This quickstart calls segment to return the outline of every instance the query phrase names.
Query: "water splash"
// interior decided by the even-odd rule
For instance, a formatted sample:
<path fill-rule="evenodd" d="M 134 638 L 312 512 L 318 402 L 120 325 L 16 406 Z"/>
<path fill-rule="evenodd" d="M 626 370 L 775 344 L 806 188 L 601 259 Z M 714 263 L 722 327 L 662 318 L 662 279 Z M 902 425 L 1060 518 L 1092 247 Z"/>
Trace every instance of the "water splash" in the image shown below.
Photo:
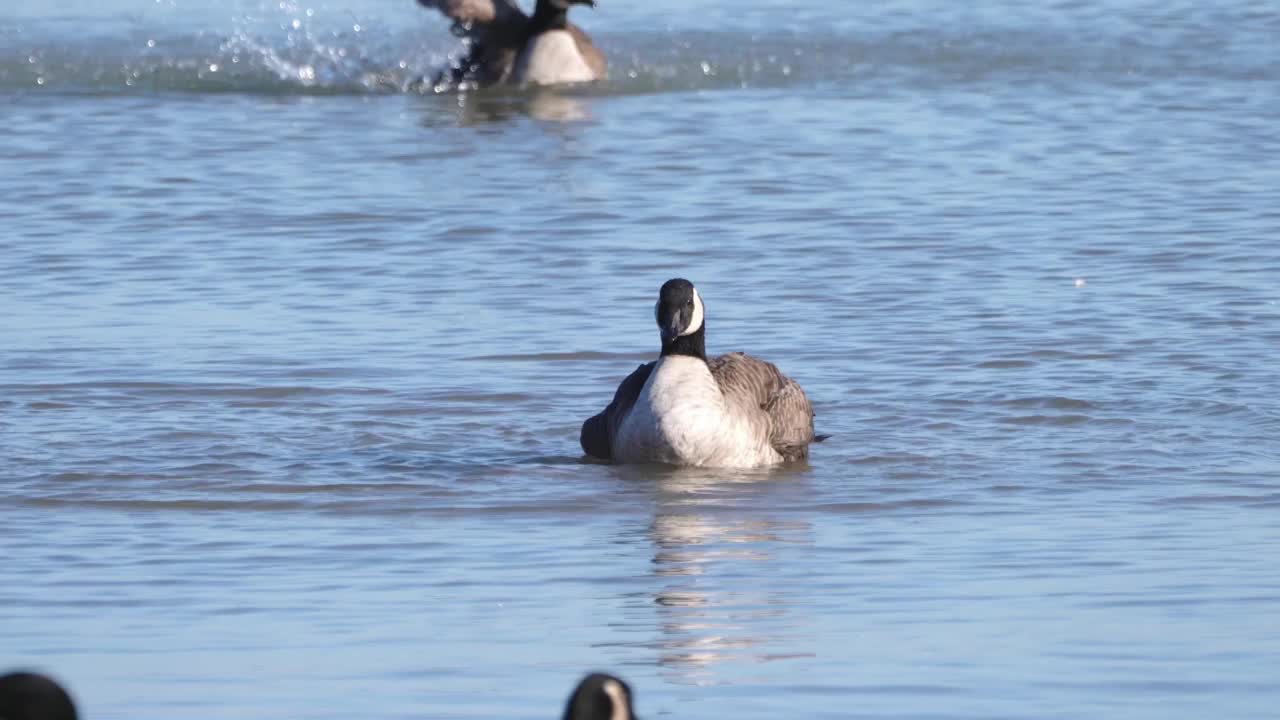
<path fill-rule="evenodd" d="M 334 94 L 405 91 L 410 79 L 424 76 L 446 60 L 447 48 L 434 49 L 423 44 L 429 37 L 410 29 L 394 29 L 382 22 L 366 20 L 347 12 L 325 13 L 286 0 L 234 17 L 229 28 L 211 18 L 184 18 L 184 22 L 95 22 L 92 35 L 79 32 L 64 19 L 28 22 L 0 36 L 0 91 L 30 89 L 99 93 L 156 91 L 183 92 L 236 92 L 274 94 Z"/>
<path fill-rule="evenodd" d="M 322 12 L 285 0 L 261 9 L 234 17 L 229 29 L 212 20 L 193 28 L 122 20 L 95 28 L 95 36 L 78 35 L 63 23 L 31 21 L 0 33 L 0 90 L 109 93 L 154 92 L 232 92 L 274 94 L 430 93 L 447 90 L 430 82 L 463 48 L 435 16 L 397 14 L 394 19 L 365 19 L 348 12 Z M 1275 56 L 1250 52 L 1206 54 L 1179 47 L 1135 44 L 1131 39 L 1102 36 L 1082 38 L 1075 34 L 1028 28 L 954 30 L 927 28 L 916 31 L 865 31 L 859 34 L 781 32 L 768 35 L 731 30 L 711 31 L 596 33 L 596 40 L 611 57 L 611 78 L 587 92 L 609 94 L 824 85 L 934 87 L 988 82 L 1127 83 L 1174 75 L 1263 80 L 1280 72 Z"/>

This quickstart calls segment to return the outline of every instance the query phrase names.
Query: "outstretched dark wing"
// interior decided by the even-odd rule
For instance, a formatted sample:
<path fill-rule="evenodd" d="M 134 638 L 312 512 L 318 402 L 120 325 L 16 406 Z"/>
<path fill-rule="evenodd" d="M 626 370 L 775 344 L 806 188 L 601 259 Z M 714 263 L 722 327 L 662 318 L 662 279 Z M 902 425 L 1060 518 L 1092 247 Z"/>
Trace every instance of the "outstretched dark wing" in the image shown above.
<path fill-rule="evenodd" d="M 478 23 L 483 24 L 494 23 L 517 22 L 522 25 L 527 20 L 527 16 L 513 0 L 418 0 L 419 4 L 427 8 L 437 10 L 447 17 L 459 23 Z"/>
<path fill-rule="evenodd" d="M 651 362 L 641 365 L 623 380 L 617 389 L 613 399 L 604 410 L 584 422 L 580 434 L 580 445 L 589 456 L 610 461 L 613 457 L 611 440 L 620 423 L 634 405 L 657 362 Z"/>
<path fill-rule="evenodd" d="M 749 417 L 757 417 L 766 427 L 771 446 L 788 461 L 807 458 L 809 444 L 815 441 L 812 406 L 800 385 L 785 375 L 773 364 L 740 352 L 719 356 L 709 362 L 711 370 L 727 400 Z"/>
<path fill-rule="evenodd" d="M 466 82 L 474 82 L 483 87 L 504 82 L 510 74 L 526 33 L 528 17 L 513 0 L 417 0 L 424 7 L 437 10 L 453 21 L 452 31 L 454 35 L 465 39 L 467 46 L 465 55 L 457 58 L 434 79 L 434 85 L 445 82 L 457 87 Z"/>

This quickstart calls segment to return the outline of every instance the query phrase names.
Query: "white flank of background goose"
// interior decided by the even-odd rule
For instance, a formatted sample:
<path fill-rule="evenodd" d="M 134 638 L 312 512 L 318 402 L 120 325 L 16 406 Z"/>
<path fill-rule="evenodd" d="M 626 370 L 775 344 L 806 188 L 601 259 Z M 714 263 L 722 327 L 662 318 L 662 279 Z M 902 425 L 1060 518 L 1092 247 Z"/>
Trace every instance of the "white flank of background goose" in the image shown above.
<path fill-rule="evenodd" d="M 806 459 L 810 443 L 826 438 L 815 436 L 812 407 L 800 385 L 780 372 L 773 364 L 736 351 L 708 360 L 705 351 L 705 309 L 698 291 L 688 280 L 671 279 L 662 286 L 654 309 L 662 343 L 660 359 L 640 366 L 620 384 L 609 406 L 583 423 L 580 442 L 587 455 L 620 463 L 662 463 L 687 466 L 728 467 L 756 467 Z"/>

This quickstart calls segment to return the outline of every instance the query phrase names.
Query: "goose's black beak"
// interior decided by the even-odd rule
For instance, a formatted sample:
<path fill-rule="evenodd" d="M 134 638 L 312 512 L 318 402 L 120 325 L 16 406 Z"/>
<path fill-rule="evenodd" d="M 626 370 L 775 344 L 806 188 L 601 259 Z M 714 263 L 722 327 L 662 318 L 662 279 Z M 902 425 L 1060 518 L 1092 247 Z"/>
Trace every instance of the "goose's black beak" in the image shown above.
<path fill-rule="evenodd" d="M 680 313 L 674 313 L 664 324 L 660 325 L 660 336 L 664 344 L 674 341 L 681 333 L 684 329 Z"/>

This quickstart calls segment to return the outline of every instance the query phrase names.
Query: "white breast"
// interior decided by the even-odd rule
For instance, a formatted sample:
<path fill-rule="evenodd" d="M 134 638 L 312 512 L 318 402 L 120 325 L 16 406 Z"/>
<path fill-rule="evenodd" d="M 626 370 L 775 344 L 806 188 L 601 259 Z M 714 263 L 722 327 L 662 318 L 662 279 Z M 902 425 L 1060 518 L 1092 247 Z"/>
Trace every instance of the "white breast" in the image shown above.
<path fill-rule="evenodd" d="M 706 363 L 699 359 L 677 355 L 664 357 L 653 370 L 631 411 L 623 421 L 614 440 L 614 460 L 626 463 L 659 462 L 680 465 L 728 467 L 749 467 L 776 463 L 781 459 L 765 438 L 759 437 L 749 421 L 735 416 L 726 406 L 725 399 Z"/>
<path fill-rule="evenodd" d="M 573 36 L 566 30 L 550 30 L 530 39 L 517 61 L 514 79 L 520 83 L 549 85 L 554 84 L 592 81 L 597 79 L 580 52 Z"/>

